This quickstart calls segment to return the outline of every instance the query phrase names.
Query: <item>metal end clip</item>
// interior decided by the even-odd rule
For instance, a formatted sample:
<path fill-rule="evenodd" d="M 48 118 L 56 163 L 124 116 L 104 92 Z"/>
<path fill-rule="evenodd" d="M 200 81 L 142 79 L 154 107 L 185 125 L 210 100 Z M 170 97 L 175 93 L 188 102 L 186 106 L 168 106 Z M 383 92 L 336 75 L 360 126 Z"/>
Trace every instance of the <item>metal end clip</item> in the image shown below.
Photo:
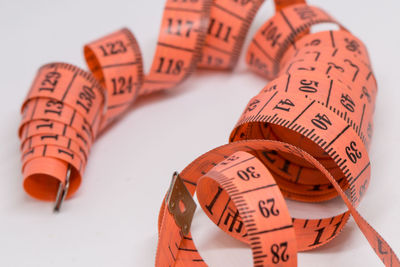
<path fill-rule="evenodd" d="M 182 230 L 183 235 L 188 235 L 190 230 L 191 223 L 196 209 L 196 204 L 192 197 L 192 196 L 186 187 L 178 172 L 174 172 L 169 190 L 166 199 L 166 203 L 170 213 L 173 215 L 177 226 Z"/>
<path fill-rule="evenodd" d="M 62 204 L 68 192 L 70 181 L 71 171 L 71 167 L 69 164 L 67 169 L 65 182 L 60 182 L 57 194 L 56 199 L 53 210 L 55 213 L 59 212 Z"/>

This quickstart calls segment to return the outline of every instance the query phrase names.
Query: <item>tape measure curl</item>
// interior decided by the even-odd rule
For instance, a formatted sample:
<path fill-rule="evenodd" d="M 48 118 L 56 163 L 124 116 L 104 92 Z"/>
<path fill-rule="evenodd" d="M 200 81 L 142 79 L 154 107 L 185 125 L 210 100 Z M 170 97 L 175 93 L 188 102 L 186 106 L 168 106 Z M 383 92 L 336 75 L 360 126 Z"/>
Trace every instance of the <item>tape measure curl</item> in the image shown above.
<path fill-rule="evenodd" d="M 223 69 L 231 69 L 237 60 L 243 39 L 232 35 L 240 33 L 245 34 L 255 13 L 262 1 L 256 1 L 247 6 L 243 13 L 247 16 L 235 22 L 235 29 L 229 26 L 224 26 L 217 17 L 220 11 L 214 9 L 209 26 L 211 0 L 201 1 L 181 1 L 169 0 L 166 4 L 154 59 L 149 74 L 143 75 L 142 56 L 138 45 L 130 30 L 123 29 L 84 46 L 84 54 L 91 73 L 69 64 L 61 63 L 48 64 L 40 68 L 22 107 L 23 116 L 19 132 L 22 156 L 22 169 L 25 190 L 30 195 L 41 200 L 51 201 L 56 199 L 56 210 L 64 198 L 72 196 L 79 187 L 87 161 L 90 148 L 99 133 L 122 115 L 131 105 L 138 96 L 174 87 L 188 77 L 196 67 Z M 223 51 L 228 43 L 232 50 L 228 53 Z"/>

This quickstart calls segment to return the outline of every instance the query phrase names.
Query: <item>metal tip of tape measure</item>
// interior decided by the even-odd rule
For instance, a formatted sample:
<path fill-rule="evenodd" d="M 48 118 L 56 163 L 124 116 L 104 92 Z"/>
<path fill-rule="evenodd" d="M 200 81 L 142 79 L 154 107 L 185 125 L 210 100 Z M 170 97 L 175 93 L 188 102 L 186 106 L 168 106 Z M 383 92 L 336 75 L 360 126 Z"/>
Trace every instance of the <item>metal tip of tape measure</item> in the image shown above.
<path fill-rule="evenodd" d="M 190 229 L 191 224 L 196 208 L 196 204 L 191 194 L 186 187 L 183 181 L 178 172 L 174 172 L 169 190 L 166 199 L 166 203 L 168 208 L 170 212 L 174 217 L 176 224 L 180 227 L 183 234 L 188 236 Z M 184 207 L 184 211 L 180 207 L 179 203 L 182 203 Z"/>
<path fill-rule="evenodd" d="M 55 203 L 53 210 L 54 213 L 58 213 L 60 211 L 61 207 L 62 204 L 68 192 L 70 180 L 71 172 L 71 166 L 69 165 L 67 170 L 65 182 L 60 182 Z"/>

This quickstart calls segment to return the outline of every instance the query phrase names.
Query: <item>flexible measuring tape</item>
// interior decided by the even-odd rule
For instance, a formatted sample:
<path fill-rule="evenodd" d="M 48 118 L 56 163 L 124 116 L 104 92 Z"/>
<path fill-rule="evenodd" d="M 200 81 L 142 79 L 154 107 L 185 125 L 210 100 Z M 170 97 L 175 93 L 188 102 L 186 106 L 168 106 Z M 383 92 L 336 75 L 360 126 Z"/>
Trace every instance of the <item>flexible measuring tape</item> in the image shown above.
<path fill-rule="evenodd" d="M 296 266 L 297 252 L 312 249 L 327 243 L 339 234 L 351 214 L 374 250 L 386 266 L 400 266 L 400 262 L 388 244 L 357 212 L 356 208 L 368 186 L 370 175 L 368 152 L 373 126 L 372 119 L 377 88 L 366 49 L 360 41 L 323 10 L 307 5 L 301 0 L 275 0 L 276 14 L 262 26 L 254 36 L 247 53 L 246 61 L 251 69 L 272 81 L 256 96 L 251 99 L 230 136 L 230 143 L 208 152 L 194 161 L 179 174 L 175 174 L 160 211 L 159 222 L 159 240 L 156 259 L 156 266 L 205 266 L 190 236 L 190 226 L 195 207 L 192 195 L 196 192 L 201 206 L 209 216 L 222 230 L 251 246 L 255 266 Z M 231 69 L 236 63 L 247 31 L 256 12 L 263 1 L 231 0 L 169 0 L 166 4 L 154 59 L 149 74 L 144 76 L 140 51 L 134 36 L 125 28 L 84 46 L 84 52 L 91 74 L 71 65 L 63 63 L 48 64 L 40 68 L 22 108 L 23 118 L 19 131 L 23 165 L 24 187 L 28 194 L 43 200 L 57 200 L 56 210 L 65 197 L 69 197 L 78 189 L 87 161 L 90 148 L 99 133 L 126 112 L 138 96 L 173 87 L 189 76 L 196 67 L 216 69 Z M 333 198 L 340 195 L 349 210 L 333 217 L 317 219 L 300 219 L 290 217 L 283 197 L 309 202 L 318 202 Z M 309 34 L 311 26 L 323 22 L 336 23 L 341 29 Z"/>

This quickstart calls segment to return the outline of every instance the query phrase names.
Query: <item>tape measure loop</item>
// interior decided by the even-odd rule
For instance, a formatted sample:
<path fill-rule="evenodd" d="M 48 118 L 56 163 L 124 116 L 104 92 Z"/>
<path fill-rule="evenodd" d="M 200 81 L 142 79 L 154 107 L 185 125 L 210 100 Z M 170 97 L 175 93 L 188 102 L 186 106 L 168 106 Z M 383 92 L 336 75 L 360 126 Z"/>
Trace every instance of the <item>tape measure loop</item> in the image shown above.
<path fill-rule="evenodd" d="M 68 172 L 68 163 L 59 159 L 48 157 L 38 157 L 26 162 L 22 172 L 25 178 L 23 184 L 25 191 L 31 196 L 37 199 L 47 201 L 55 201 L 60 184 L 65 183 L 66 175 Z M 73 167 L 71 169 L 69 187 L 66 197 L 71 197 L 78 189 L 81 183 L 82 178 L 80 172 Z"/>

